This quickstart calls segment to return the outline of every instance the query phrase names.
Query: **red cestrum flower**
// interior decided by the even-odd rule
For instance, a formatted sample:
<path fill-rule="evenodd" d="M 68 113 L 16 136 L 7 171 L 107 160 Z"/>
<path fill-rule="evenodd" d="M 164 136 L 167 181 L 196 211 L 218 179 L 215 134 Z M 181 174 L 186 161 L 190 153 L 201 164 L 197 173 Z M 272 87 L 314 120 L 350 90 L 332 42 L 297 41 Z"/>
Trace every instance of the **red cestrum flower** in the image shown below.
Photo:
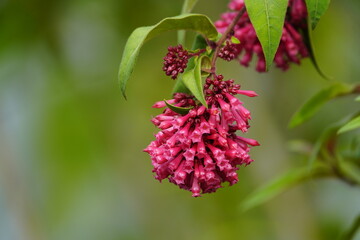
<path fill-rule="evenodd" d="M 181 188 L 192 192 L 192 196 L 197 197 L 202 193 L 208 193 L 215 192 L 223 182 L 228 182 L 232 185 L 238 182 L 238 176 L 236 172 L 240 165 L 248 165 L 253 161 L 248 154 L 251 146 L 256 146 L 260 144 L 255 140 L 236 135 L 237 129 L 245 133 L 249 127 L 250 113 L 234 95 L 239 94 L 251 97 L 258 96 L 252 91 L 240 90 L 240 86 L 235 84 L 233 80 L 223 81 L 223 75 L 207 78 L 204 88 L 208 108 L 197 103 L 192 96 L 182 93 L 176 93 L 168 103 L 178 107 L 192 108 L 187 114 L 182 115 L 173 111 L 169 108 L 165 108 L 163 113 L 153 118 L 151 122 L 161 130 L 155 135 L 156 140 L 152 141 L 145 150 L 151 157 L 156 179 L 160 181 L 166 178 Z M 162 108 L 167 106 L 164 101 L 154 103 L 153 108 Z"/>
<path fill-rule="evenodd" d="M 283 70 L 287 70 L 291 62 L 299 64 L 301 59 L 306 57 L 309 55 L 307 47 L 304 43 L 303 38 L 300 32 L 306 29 L 307 10 L 304 0 L 290 0 L 282 35 L 279 47 L 274 59 L 275 65 Z M 239 20 L 234 29 L 233 35 L 240 40 L 240 44 L 235 44 L 236 48 L 232 52 L 242 65 L 247 67 L 255 54 L 258 58 L 256 68 L 257 72 L 265 72 L 266 68 L 264 55 L 258 38 L 247 13 L 245 13 Z M 238 11 L 244 7 L 244 0 L 232 0 L 227 7 L 233 12 L 226 12 L 221 15 L 221 19 L 215 22 L 215 26 L 220 33 L 224 33 L 227 28 L 236 16 Z"/>

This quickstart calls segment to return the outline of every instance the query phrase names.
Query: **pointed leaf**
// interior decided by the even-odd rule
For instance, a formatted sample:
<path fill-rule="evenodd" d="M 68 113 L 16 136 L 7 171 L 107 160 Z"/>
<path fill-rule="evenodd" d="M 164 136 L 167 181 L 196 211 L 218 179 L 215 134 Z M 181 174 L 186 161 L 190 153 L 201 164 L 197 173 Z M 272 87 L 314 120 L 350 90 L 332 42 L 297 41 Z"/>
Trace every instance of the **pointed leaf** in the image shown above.
<path fill-rule="evenodd" d="M 164 101 L 168 108 L 175 112 L 180 114 L 185 115 L 192 109 L 192 107 L 190 108 L 178 107 L 173 105 L 169 103 L 165 100 Z"/>
<path fill-rule="evenodd" d="M 251 21 L 253 25 L 262 47 L 264 54 L 266 62 L 266 69 L 268 70 L 272 63 L 279 45 L 283 30 L 284 21 L 287 8 L 288 4 L 288 0 L 245 0 L 245 5 Z"/>
<path fill-rule="evenodd" d="M 196 70 L 192 69 L 183 74 L 182 78 L 182 82 L 186 87 L 186 88 L 190 90 L 190 93 L 194 95 L 197 99 L 202 99 L 203 97 L 203 95 L 201 89 L 196 82 L 195 75 L 195 71 Z"/>
<path fill-rule="evenodd" d="M 332 79 L 330 78 L 332 77 L 327 76 L 322 70 L 319 65 L 316 58 L 314 46 L 312 40 L 312 32 L 311 32 L 309 24 L 308 24 L 307 28 L 302 31 L 303 35 L 303 39 L 307 49 L 309 53 L 309 56 L 315 68 L 319 74 L 319 75 L 328 80 Z"/>
<path fill-rule="evenodd" d="M 338 130 L 338 134 L 341 134 L 355 129 L 360 128 L 360 116 L 358 116 L 348 122 Z"/>
<path fill-rule="evenodd" d="M 319 92 L 304 104 L 294 115 L 290 121 L 289 125 L 290 129 L 301 124 L 313 116 L 325 103 L 334 98 L 351 92 L 352 91 L 352 87 L 348 85 L 346 85 L 342 83 L 336 82 L 337 83 L 333 83 L 330 87 L 324 89 Z"/>
<path fill-rule="evenodd" d="M 207 16 L 199 14 L 185 14 L 179 16 L 166 18 L 161 21 L 157 24 L 153 26 L 137 28 L 131 35 L 126 43 L 119 69 L 119 82 L 121 90 L 126 99 L 125 91 L 127 82 L 131 75 L 138 56 L 141 48 L 144 42 L 162 33 L 172 30 L 180 30 L 182 29 L 195 31 L 206 36 L 207 38 L 212 39 L 217 39 L 218 33 L 215 27 Z"/>
<path fill-rule="evenodd" d="M 184 93 L 188 94 L 192 93 L 190 91 L 185 85 L 182 80 L 183 76 L 181 74 L 181 77 L 180 75 L 175 83 L 174 87 L 172 91 L 172 93 Z"/>
<path fill-rule="evenodd" d="M 322 16 L 326 11 L 327 10 L 330 3 L 330 0 L 305 0 L 306 2 L 307 8 L 311 22 L 311 26 L 314 30 L 316 26 Z"/>
<path fill-rule="evenodd" d="M 208 57 L 206 56 L 202 58 L 201 63 L 201 74 L 204 78 L 205 77 L 209 75 L 209 72 L 207 71 L 202 71 L 203 69 L 208 70 L 212 69 L 211 68 L 211 59 Z"/>
<path fill-rule="evenodd" d="M 207 105 L 204 94 L 203 89 L 201 70 L 202 62 L 209 57 L 206 56 L 203 56 L 199 57 L 195 57 L 195 68 L 183 74 L 183 76 L 182 80 L 185 85 L 191 92 L 203 105 L 207 107 Z"/>
<path fill-rule="evenodd" d="M 239 39 L 234 36 L 231 37 L 231 42 L 235 44 L 240 44 L 241 43 Z"/>
<path fill-rule="evenodd" d="M 310 171 L 307 167 L 303 167 L 298 169 L 295 169 L 276 179 L 272 181 L 266 185 L 260 188 L 251 194 L 245 199 L 241 205 L 241 209 L 244 211 L 251 209 L 265 203 L 281 193 L 297 185 L 309 180 L 321 177 L 329 176 L 330 174 L 326 167 L 319 164 Z"/>

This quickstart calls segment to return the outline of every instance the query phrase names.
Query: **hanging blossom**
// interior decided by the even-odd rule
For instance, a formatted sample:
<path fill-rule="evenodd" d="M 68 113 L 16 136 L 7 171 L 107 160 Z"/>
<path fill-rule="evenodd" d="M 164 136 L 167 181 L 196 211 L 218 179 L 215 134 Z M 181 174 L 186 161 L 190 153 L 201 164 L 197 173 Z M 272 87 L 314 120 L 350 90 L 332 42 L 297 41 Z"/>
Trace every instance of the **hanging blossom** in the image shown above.
<path fill-rule="evenodd" d="M 160 132 L 155 135 L 156 139 L 144 150 L 151 156 L 155 178 L 160 181 L 166 178 L 181 188 L 192 192 L 192 197 L 198 197 L 202 193 L 208 193 L 215 192 L 224 181 L 232 185 L 238 182 L 238 176 L 236 172 L 240 165 L 248 165 L 253 161 L 248 154 L 251 146 L 256 146 L 260 144 L 255 140 L 236 135 L 237 129 L 245 133 L 249 127 L 248 122 L 251 118 L 250 113 L 234 95 L 239 94 L 251 97 L 258 96 L 252 91 L 240 90 L 240 85 L 234 84 L 234 80 L 223 81 L 223 76 L 219 75 L 212 78 L 208 78 L 204 87 L 208 108 L 195 102 L 193 96 L 182 93 L 176 93 L 169 103 L 179 107 L 192 108 L 187 114 L 182 115 L 166 108 L 163 113 L 152 119 L 153 124 L 159 128 Z M 162 101 L 157 103 L 152 107 L 159 108 L 167 107 L 165 103 Z"/>
<path fill-rule="evenodd" d="M 275 65 L 285 71 L 288 69 L 291 62 L 299 64 L 302 58 L 308 57 L 309 53 L 302 36 L 300 32 L 306 29 L 307 10 L 304 0 L 289 0 L 289 7 L 287 12 L 279 47 L 274 59 Z M 265 72 L 266 70 L 265 58 L 258 38 L 247 13 L 245 13 L 240 19 L 234 28 L 233 35 L 240 40 L 240 44 L 231 43 L 233 51 L 232 53 L 235 55 L 241 65 L 248 67 L 254 55 L 258 57 L 256 68 L 257 72 Z M 221 15 L 221 19 L 215 22 L 215 26 L 220 33 L 224 33 L 237 14 L 237 12 L 245 6 L 244 0 L 232 0 L 227 7 L 234 12 L 226 12 Z M 219 57 L 223 58 L 221 55 L 226 49 L 220 51 Z M 228 45 L 223 47 L 229 49 Z M 224 59 L 229 61 L 229 57 Z"/>

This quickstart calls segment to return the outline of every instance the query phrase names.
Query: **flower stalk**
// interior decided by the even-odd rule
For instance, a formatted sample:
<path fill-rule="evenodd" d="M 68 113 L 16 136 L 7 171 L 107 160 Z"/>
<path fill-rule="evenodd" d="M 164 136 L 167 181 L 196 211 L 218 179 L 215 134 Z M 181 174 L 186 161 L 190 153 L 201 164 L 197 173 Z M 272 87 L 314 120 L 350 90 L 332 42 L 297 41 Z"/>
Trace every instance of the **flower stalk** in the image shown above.
<path fill-rule="evenodd" d="M 245 6 L 241 8 L 234 19 L 231 23 L 227 28 L 220 39 L 218 41 L 216 44 L 216 48 L 215 48 L 211 63 L 211 70 L 212 74 L 215 74 L 216 68 L 216 61 L 218 57 L 220 50 L 224 42 L 228 39 L 228 35 L 234 30 L 234 28 L 240 19 L 246 11 L 246 10 Z"/>

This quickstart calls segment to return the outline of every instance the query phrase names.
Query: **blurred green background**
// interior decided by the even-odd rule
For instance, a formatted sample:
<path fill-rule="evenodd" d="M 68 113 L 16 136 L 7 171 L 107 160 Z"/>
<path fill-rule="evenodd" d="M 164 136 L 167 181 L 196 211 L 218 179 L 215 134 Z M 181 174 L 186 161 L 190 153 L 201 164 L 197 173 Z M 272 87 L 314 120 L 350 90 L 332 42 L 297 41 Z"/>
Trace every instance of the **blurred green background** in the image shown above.
<path fill-rule="evenodd" d="M 274 68 L 269 74 L 258 74 L 251 68 L 245 69 L 235 62 L 229 64 L 219 63 L 219 67 L 226 78 L 234 78 L 246 89 L 258 91 L 260 97 L 244 100 L 247 108 L 252 111 L 252 127 L 246 136 L 260 140 L 261 146 L 252 149 L 251 155 L 256 161 L 249 166 L 239 170 L 239 183 L 196 199 L 186 192 L 165 181 L 160 184 L 153 177 L 150 158 L 142 150 L 151 141 L 156 130 L 149 120 L 160 111 L 150 107 L 154 102 L 169 97 L 173 82 L 160 71 L 167 46 L 176 44 L 176 33 L 168 33 L 147 43 L 142 50 L 137 66 L 128 87 L 128 102 L 123 99 L 117 86 L 117 71 L 126 39 L 136 27 L 153 24 L 165 17 L 176 15 L 180 12 L 182 1 L 144 0 L 0 0 L 0 240 L 86 240 L 189 239 L 300 240 L 335 239 L 352 221 L 360 211 L 360 191 L 334 180 L 313 181 L 284 193 L 263 206 L 243 213 L 238 206 L 247 194 L 290 168 L 305 165 L 306 160 L 288 151 L 288 141 L 295 139 L 315 140 L 324 127 L 357 109 L 350 97 L 333 101 L 318 113 L 314 119 L 293 130 L 286 129 L 288 122 L 294 111 L 308 98 L 329 83 L 318 75 L 308 59 L 284 73 Z M 359 20 L 360 1 L 356 0 L 333 1 L 314 34 L 318 59 L 325 72 L 340 81 L 349 82 L 360 81 L 360 37 Z M 201 0 L 194 11 L 207 14 L 215 21 L 226 8 L 227 0 Z"/>

